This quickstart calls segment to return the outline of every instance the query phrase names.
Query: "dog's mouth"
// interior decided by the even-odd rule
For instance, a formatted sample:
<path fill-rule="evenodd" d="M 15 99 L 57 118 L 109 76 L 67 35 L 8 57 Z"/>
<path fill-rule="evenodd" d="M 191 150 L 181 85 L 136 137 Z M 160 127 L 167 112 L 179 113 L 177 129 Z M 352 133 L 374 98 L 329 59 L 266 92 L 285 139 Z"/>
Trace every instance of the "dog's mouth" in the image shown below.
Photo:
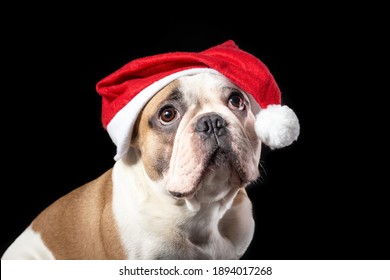
<path fill-rule="evenodd" d="M 239 157 L 239 156 L 230 149 L 221 149 L 219 146 L 212 154 L 206 165 L 205 173 L 210 172 L 221 172 L 227 174 L 229 170 L 235 170 L 240 179 L 240 183 L 248 183 L 249 181 L 247 174 Z"/>
<path fill-rule="evenodd" d="M 238 155 L 229 147 L 222 148 L 217 146 L 209 152 L 204 161 L 202 171 L 200 171 L 194 184 L 195 187 L 190 192 L 171 192 L 172 195 L 178 198 L 184 198 L 193 196 L 199 189 L 208 187 L 214 189 L 214 195 L 218 195 L 219 186 L 223 186 L 223 188 L 229 188 L 229 185 L 234 183 L 234 186 L 242 186 L 247 184 L 251 181 L 245 169 L 244 164 L 241 159 L 243 157 Z"/>

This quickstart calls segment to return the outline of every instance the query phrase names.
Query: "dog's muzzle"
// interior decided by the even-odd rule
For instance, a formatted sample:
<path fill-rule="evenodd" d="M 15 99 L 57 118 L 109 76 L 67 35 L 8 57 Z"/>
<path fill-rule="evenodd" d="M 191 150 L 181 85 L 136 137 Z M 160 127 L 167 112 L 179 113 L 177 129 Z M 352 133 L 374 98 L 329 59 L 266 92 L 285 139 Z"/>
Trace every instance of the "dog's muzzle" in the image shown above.
<path fill-rule="evenodd" d="M 248 143 L 245 133 L 237 124 L 229 122 L 229 120 L 214 112 L 210 112 L 197 116 L 194 120 L 192 126 L 188 128 L 188 137 L 177 143 L 178 152 L 179 156 L 174 157 L 167 175 L 165 176 L 166 180 L 167 188 L 172 195 L 176 197 L 189 197 L 202 188 L 202 194 L 212 197 L 229 190 L 230 187 L 242 186 L 256 177 L 258 173 L 256 164 L 250 157 L 253 153 L 252 148 Z"/>

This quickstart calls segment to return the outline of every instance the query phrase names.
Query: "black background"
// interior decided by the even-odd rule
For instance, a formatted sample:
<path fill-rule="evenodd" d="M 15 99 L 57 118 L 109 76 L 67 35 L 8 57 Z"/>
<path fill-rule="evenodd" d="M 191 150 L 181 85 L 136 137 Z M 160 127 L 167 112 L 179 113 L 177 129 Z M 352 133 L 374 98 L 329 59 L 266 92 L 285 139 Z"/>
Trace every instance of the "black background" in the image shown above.
<path fill-rule="evenodd" d="M 153 4 L 146 8 L 110 7 L 102 6 L 97 10 L 82 9 L 78 7 L 10 7 L 11 19 L 2 26 L 2 125 L 1 252 L 23 231 L 37 214 L 56 199 L 77 187 L 95 178 L 112 166 L 115 147 L 101 123 L 101 100 L 95 89 L 96 83 L 132 59 L 170 51 L 201 51 L 232 38 L 241 48 L 257 56 L 268 66 L 282 90 L 283 102 L 295 111 L 301 122 L 301 133 L 297 142 L 287 148 L 271 151 L 264 147 L 261 163 L 262 179 L 258 184 L 249 187 L 248 192 L 253 202 L 256 227 L 254 239 L 243 259 L 389 259 L 389 200 L 387 194 L 386 163 L 386 125 L 380 122 L 386 119 L 386 110 L 371 110 L 382 103 L 384 89 L 375 87 L 381 79 L 380 71 L 371 63 L 377 61 L 382 35 L 378 28 L 381 17 L 374 14 L 374 28 L 368 26 L 367 14 L 373 13 L 364 8 L 343 10 L 338 7 L 284 7 L 246 6 L 239 9 L 235 6 L 225 11 L 210 9 L 194 2 L 185 7 L 169 7 L 163 10 Z M 187 11 L 197 9 L 194 16 L 189 16 Z"/>

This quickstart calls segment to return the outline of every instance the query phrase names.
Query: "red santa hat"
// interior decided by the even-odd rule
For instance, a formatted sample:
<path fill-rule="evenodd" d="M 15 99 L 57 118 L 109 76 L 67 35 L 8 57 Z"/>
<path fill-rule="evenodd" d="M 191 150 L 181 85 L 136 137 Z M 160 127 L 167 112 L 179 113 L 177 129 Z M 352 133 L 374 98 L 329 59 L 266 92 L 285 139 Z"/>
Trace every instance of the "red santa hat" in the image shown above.
<path fill-rule="evenodd" d="M 251 97 L 251 107 L 256 116 L 255 129 L 256 133 L 263 143 L 273 149 L 288 146 L 297 139 L 300 131 L 299 121 L 294 111 L 285 105 L 281 105 L 281 92 L 273 76 L 263 62 L 251 54 L 240 49 L 231 39 L 223 43 L 200 52 L 173 52 L 140 58 L 130 62 L 97 83 L 96 89 L 102 98 L 102 121 L 110 136 L 117 148 L 117 153 L 113 159 L 118 160 L 128 151 L 134 125 L 140 112 L 149 100 L 160 90 L 168 84 L 179 77 L 208 72 L 221 74 L 229 79 L 244 91 Z"/>

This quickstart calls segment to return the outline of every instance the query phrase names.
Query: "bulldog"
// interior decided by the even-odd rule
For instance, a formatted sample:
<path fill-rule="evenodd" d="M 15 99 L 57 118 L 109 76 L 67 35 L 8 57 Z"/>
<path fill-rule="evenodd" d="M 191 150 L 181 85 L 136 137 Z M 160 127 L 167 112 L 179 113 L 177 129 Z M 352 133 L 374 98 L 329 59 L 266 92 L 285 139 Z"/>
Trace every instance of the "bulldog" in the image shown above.
<path fill-rule="evenodd" d="M 146 98 L 138 113 L 134 113 L 134 122 L 127 125 L 123 133 L 123 121 L 108 127 L 109 132 L 118 147 L 118 152 L 114 166 L 96 179 L 70 192 L 42 211 L 4 253 L 1 259 L 240 259 L 246 251 L 252 240 L 255 227 L 251 202 L 246 191 L 247 187 L 260 177 L 259 164 L 263 140 L 270 145 L 269 136 L 261 138 L 257 136 L 266 128 L 256 126 L 258 111 L 268 111 L 260 109 L 257 94 L 250 94 L 225 74 L 217 67 L 217 71 L 196 67 L 194 71 L 181 70 L 162 84 Z M 135 112 L 127 108 L 121 118 L 126 122 L 130 118 L 126 112 Z M 122 83 L 126 80 L 117 73 L 113 77 Z M 289 118 L 289 125 L 296 128 L 297 123 Z M 296 135 L 288 139 L 289 143 L 296 139 Z M 121 133 L 115 134 L 119 126 Z M 156 87 L 156 80 L 150 86 Z"/>

